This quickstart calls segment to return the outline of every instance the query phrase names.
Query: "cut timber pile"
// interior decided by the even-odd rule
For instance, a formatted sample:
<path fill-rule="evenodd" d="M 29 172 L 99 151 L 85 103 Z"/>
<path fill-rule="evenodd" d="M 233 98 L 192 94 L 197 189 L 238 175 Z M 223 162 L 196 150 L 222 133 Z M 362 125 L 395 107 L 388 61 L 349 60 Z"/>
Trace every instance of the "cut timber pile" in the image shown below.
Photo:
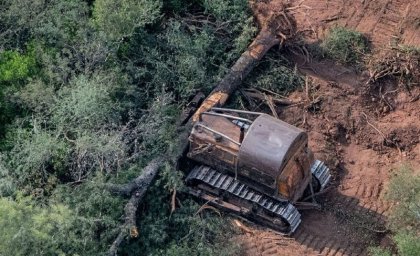
<path fill-rule="evenodd" d="M 370 74 L 370 80 L 367 82 L 371 84 L 381 79 L 388 77 L 396 77 L 400 85 L 404 85 L 408 89 L 412 86 L 416 85 L 420 85 L 420 50 L 408 48 L 409 49 L 397 48 L 393 48 L 391 49 L 387 49 L 380 52 L 373 58 L 369 61 L 368 66 Z"/>

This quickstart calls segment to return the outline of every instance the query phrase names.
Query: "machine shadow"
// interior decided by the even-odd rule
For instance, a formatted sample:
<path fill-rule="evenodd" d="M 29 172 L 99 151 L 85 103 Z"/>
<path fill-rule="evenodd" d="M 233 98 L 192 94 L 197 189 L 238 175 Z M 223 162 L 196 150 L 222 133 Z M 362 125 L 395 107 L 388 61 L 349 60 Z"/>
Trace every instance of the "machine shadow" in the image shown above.
<path fill-rule="evenodd" d="M 386 220 L 381 208 L 374 204 L 367 204 L 362 200 L 356 197 L 344 195 L 334 188 L 325 195 L 317 199 L 322 206 L 321 210 L 302 210 L 302 223 L 296 232 L 290 236 L 297 242 L 309 249 L 317 253 L 324 255 L 331 253 L 342 253 L 339 255 L 358 255 L 367 253 L 367 248 L 371 245 L 380 241 L 387 232 L 386 224 Z"/>

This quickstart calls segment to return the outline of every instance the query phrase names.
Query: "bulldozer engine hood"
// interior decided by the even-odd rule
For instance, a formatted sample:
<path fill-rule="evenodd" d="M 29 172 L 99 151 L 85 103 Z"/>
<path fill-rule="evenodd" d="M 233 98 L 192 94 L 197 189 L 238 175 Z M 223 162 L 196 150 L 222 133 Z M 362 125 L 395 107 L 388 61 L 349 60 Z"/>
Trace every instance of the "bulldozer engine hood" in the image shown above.
<path fill-rule="evenodd" d="M 239 150 L 238 155 L 238 167 L 245 176 L 257 174 L 264 183 L 273 189 L 276 185 L 276 180 L 287 163 L 290 159 L 297 151 L 302 144 L 307 143 L 308 138 L 306 133 L 300 129 L 266 114 L 262 114 L 254 121 L 247 131 Z"/>

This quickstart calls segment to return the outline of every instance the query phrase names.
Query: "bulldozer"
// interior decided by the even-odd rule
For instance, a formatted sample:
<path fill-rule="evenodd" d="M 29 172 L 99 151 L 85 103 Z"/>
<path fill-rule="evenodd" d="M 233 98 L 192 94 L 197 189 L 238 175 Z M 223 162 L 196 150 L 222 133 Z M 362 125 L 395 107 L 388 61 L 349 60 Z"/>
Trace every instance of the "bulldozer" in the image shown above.
<path fill-rule="evenodd" d="M 308 147 L 308 136 L 306 132 L 296 127 L 267 114 L 256 112 L 214 107 L 209 107 L 204 111 L 197 111 L 188 140 L 189 144 L 186 155 L 192 166 L 186 176 L 189 193 L 216 207 L 233 213 L 254 222 L 268 227 L 280 232 L 288 234 L 295 232 L 301 222 L 301 215 L 295 205 L 304 197 L 322 191 L 327 185 L 331 177 L 329 169 L 322 161 L 314 159 L 314 155 Z"/>

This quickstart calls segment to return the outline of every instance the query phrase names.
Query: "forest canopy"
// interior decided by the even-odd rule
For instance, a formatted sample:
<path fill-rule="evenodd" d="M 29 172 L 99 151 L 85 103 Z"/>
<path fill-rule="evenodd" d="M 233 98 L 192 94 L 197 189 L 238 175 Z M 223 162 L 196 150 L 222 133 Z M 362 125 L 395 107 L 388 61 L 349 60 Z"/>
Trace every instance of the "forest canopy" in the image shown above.
<path fill-rule="evenodd" d="M 101 0 L 55 0 L 15 1 L 0 1 L 0 227 L 0 255 L 105 255 L 118 233 L 128 198 L 114 195 L 103 184 L 125 184 L 138 175 L 149 160 L 165 152 L 169 154 L 177 144 L 176 122 L 182 108 L 199 91 L 207 93 L 246 48 L 257 31 L 247 1 L 235 0 L 197 1 L 125 0 L 121 1 Z M 172 157 L 168 155 L 163 169 L 138 211 L 141 216 L 138 221 L 139 235 L 126 240 L 118 253 L 125 254 L 142 252 L 147 255 L 210 255 L 231 254 L 236 248 L 226 245 L 228 233 L 233 232 L 218 215 L 196 214 L 199 205 L 188 197 L 183 198 L 181 207 L 171 214 L 170 198 L 174 190 L 182 191 L 182 174 L 173 168 Z"/>

